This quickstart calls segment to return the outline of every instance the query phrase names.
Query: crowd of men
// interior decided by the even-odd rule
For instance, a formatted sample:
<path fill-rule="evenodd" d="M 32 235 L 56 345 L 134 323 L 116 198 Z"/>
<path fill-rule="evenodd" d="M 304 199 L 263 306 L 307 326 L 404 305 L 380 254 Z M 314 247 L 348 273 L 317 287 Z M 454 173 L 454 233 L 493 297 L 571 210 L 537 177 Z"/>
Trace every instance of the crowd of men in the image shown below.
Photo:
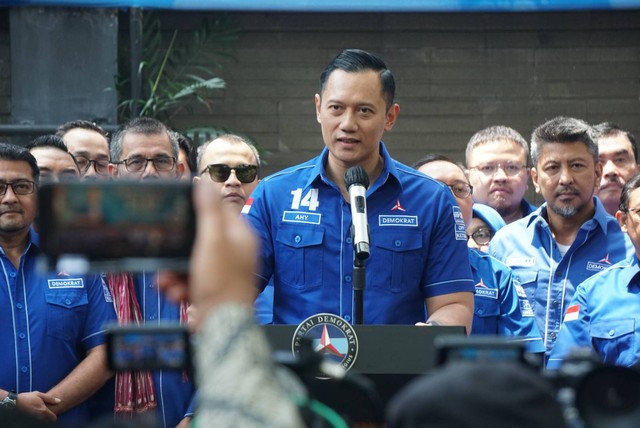
<path fill-rule="evenodd" d="M 351 48 L 338 54 L 322 72 L 315 105 L 325 147 L 316 158 L 260 179 L 260 156 L 253 143 L 237 135 L 222 135 L 195 149 L 189 139 L 151 118 L 132 119 L 110 137 L 96 124 L 80 120 L 62 124 L 55 135 L 40 136 L 24 147 L 0 143 L 0 297 L 0 314 L 4 327 L 0 340 L 6 359 L 0 374 L 0 406 L 15 407 L 50 422 L 79 423 L 110 415 L 152 414 L 160 427 L 187 427 L 197 407 L 216 400 L 230 401 L 211 417 L 238 421 L 233 399 L 255 409 L 255 427 L 277 421 L 278 426 L 296 426 L 300 422 L 285 404 L 279 417 L 243 397 L 222 396 L 205 376 L 199 394 L 185 373 L 167 371 L 110 373 L 106 366 L 104 324 L 115 321 L 124 324 L 190 323 L 198 331 L 215 315 L 220 302 L 255 303 L 259 321 L 267 323 L 296 325 L 315 313 L 333 313 L 350 322 L 355 320 L 352 219 L 345 173 L 352 166 L 362 167 L 370 180 L 366 196 L 371 248 L 367 266 L 363 315 L 365 324 L 462 325 L 471 335 L 499 335 L 521 340 L 555 369 L 575 346 L 591 347 L 606 361 L 629 366 L 639 362 L 640 352 L 633 344 L 638 331 L 636 316 L 640 242 L 640 198 L 636 142 L 633 135 L 608 122 L 593 127 L 578 118 L 556 117 L 533 129 L 530 145 L 519 132 L 504 125 L 479 130 L 467 143 L 464 166 L 440 154 L 430 154 L 409 167 L 393 159 L 382 139 L 400 116 L 393 75 L 379 56 Z M 214 205 L 249 224 L 258 248 L 232 254 L 252 261 L 242 264 L 225 256 L 229 266 L 198 264 L 198 269 L 240 282 L 241 295 L 211 279 L 212 288 L 201 301 L 185 291 L 176 301 L 160 291 L 159 283 L 180 283 L 178 276 L 151 271 L 77 275 L 38 271 L 37 190 L 41 182 L 80 180 L 188 180 L 214 194 Z M 269 366 L 246 362 L 247 379 L 266 379 Z M 537 208 L 525 199 L 530 179 L 544 203 Z M 229 372 L 243 378 L 237 357 Z M 212 363 L 202 360 L 204 372 L 214 377 Z M 231 313 L 229 318 L 246 323 L 246 314 Z M 209 231 L 199 228 L 198 239 Z M 200 270 L 191 275 L 202 279 Z"/>

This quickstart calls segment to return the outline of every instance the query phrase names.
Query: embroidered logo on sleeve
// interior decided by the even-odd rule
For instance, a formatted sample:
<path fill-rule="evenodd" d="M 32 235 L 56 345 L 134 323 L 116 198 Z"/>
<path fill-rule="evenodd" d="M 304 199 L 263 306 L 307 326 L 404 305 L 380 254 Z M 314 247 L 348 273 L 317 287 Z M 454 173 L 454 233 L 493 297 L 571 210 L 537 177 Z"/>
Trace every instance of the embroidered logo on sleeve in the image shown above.
<path fill-rule="evenodd" d="M 467 241 L 466 228 L 463 216 L 461 210 L 458 206 L 453 206 L 453 216 L 455 224 L 454 225 L 454 231 L 456 240 L 460 240 Z"/>
<path fill-rule="evenodd" d="M 576 304 L 568 307 L 567 311 L 564 318 L 564 322 L 567 322 L 574 321 L 578 320 L 580 308 L 580 305 Z"/>

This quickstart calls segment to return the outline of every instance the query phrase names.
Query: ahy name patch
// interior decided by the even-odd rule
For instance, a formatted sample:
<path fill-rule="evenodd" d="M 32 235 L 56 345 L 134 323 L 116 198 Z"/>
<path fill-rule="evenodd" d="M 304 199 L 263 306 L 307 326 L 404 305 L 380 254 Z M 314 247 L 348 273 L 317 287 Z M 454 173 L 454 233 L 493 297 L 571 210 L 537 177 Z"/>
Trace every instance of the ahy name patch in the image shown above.
<path fill-rule="evenodd" d="M 76 288 L 84 288 L 84 280 L 81 278 L 67 278 L 63 279 L 48 279 L 48 288 L 51 289 Z"/>
<path fill-rule="evenodd" d="M 301 223 L 314 224 L 319 225 L 321 222 L 321 214 L 315 213 L 304 212 L 296 211 L 284 211 L 282 221 L 285 222 Z"/>

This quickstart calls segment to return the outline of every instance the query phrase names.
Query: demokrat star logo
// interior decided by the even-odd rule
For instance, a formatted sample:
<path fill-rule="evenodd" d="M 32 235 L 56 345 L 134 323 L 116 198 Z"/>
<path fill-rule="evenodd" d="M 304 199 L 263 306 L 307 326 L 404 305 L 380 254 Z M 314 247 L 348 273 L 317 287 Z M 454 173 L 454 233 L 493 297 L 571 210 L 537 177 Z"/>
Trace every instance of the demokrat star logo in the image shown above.
<path fill-rule="evenodd" d="M 300 353 L 302 339 L 306 338 L 312 340 L 312 348 L 330 361 L 337 363 L 347 371 L 352 367 L 356 360 L 358 352 L 358 340 L 354 328 L 344 319 L 336 315 L 328 313 L 320 313 L 312 316 L 306 319 L 299 324 L 294 334 L 292 342 L 292 350 L 294 354 Z"/>

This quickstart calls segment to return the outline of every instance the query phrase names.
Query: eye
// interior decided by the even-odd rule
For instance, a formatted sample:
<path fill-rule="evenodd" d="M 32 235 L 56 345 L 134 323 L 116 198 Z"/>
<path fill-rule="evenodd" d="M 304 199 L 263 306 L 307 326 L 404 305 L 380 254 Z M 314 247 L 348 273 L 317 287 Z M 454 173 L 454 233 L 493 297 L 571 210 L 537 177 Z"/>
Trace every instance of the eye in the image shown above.
<path fill-rule="evenodd" d="M 497 168 L 495 165 L 483 165 L 478 168 L 482 173 L 487 174 L 492 174 L 496 172 Z"/>

